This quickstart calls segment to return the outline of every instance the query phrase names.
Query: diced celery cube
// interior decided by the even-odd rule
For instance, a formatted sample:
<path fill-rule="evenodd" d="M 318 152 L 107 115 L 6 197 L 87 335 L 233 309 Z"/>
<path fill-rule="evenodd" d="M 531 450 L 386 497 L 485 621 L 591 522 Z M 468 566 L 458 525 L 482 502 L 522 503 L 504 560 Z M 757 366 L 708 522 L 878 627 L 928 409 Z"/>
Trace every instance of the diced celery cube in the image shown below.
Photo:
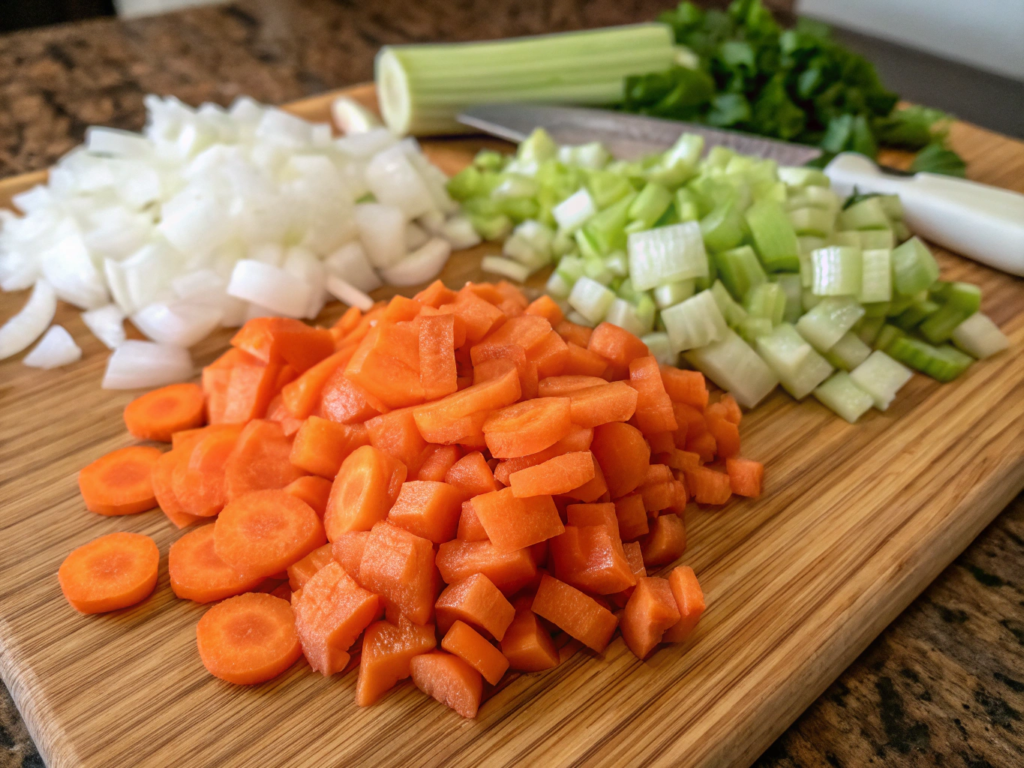
<path fill-rule="evenodd" d="M 820 352 L 828 351 L 847 332 L 851 330 L 854 325 L 864 314 L 864 310 L 854 299 L 847 297 L 829 297 L 824 299 L 800 319 L 796 325 L 797 330 Z"/>
<path fill-rule="evenodd" d="M 745 341 L 728 328 L 722 339 L 700 348 L 691 350 L 685 354 L 686 360 L 720 387 L 732 394 L 740 405 L 752 409 L 778 385 L 778 377 Z"/>
<path fill-rule="evenodd" d="M 699 225 L 693 221 L 631 234 L 628 238 L 628 248 L 631 279 L 635 287 L 641 290 L 647 290 L 667 282 L 709 276 L 709 266 Z"/>
<path fill-rule="evenodd" d="M 913 372 L 908 368 L 879 350 L 873 352 L 850 373 L 851 379 L 866 392 L 870 395 L 876 408 L 881 411 L 885 411 L 894 399 L 898 391 L 912 378 Z"/>
<path fill-rule="evenodd" d="M 675 351 L 683 351 L 704 346 L 722 338 L 728 329 L 727 324 L 710 290 L 694 296 L 661 312 L 661 319 Z"/>
<path fill-rule="evenodd" d="M 890 223 L 879 197 L 873 196 L 862 200 L 842 210 L 839 215 L 839 223 L 842 230 L 851 230 L 889 229 Z"/>
<path fill-rule="evenodd" d="M 972 315 L 958 326 L 952 333 L 952 340 L 955 345 L 977 359 L 984 359 L 1008 348 L 1009 341 L 996 324 L 987 316 L 979 312 Z"/>
<path fill-rule="evenodd" d="M 893 269 L 895 290 L 904 296 L 910 296 L 926 289 L 939 277 L 939 268 L 927 246 L 918 238 L 914 237 L 893 250 L 891 258 Z"/>
<path fill-rule="evenodd" d="M 862 288 L 862 255 L 860 249 L 837 246 L 832 246 L 811 252 L 812 276 L 812 289 L 815 294 L 821 296 L 859 296 Z"/>
<path fill-rule="evenodd" d="M 824 383 L 814 390 L 815 397 L 834 412 L 850 423 L 854 423 L 874 404 L 871 396 L 857 385 L 845 371 L 837 371 Z"/>
<path fill-rule="evenodd" d="M 837 343 L 824 354 L 825 359 L 833 366 L 847 371 L 851 371 L 863 362 L 872 352 L 871 348 L 854 332 L 850 331 L 843 335 Z"/>

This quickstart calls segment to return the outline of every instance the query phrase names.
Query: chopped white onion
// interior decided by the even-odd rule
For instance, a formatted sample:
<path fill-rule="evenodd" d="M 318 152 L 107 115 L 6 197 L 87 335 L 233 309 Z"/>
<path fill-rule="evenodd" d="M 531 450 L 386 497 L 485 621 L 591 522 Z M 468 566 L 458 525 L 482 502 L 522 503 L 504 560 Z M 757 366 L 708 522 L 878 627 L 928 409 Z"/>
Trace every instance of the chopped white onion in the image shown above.
<path fill-rule="evenodd" d="M 497 274 L 518 282 L 524 282 L 531 275 L 531 269 L 512 259 L 498 256 L 491 255 L 483 258 L 481 265 L 481 269 L 486 272 Z"/>
<path fill-rule="evenodd" d="M 59 325 L 55 325 L 50 327 L 36 346 L 23 360 L 24 364 L 31 367 L 50 369 L 66 365 L 81 359 L 82 352 L 66 329 Z"/>
<path fill-rule="evenodd" d="M 157 343 L 186 348 L 190 347 L 207 336 L 220 325 L 223 316 L 220 309 L 204 305 L 181 303 L 173 304 L 155 303 L 147 306 L 131 316 L 132 323 L 144 334 Z"/>
<path fill-rule="evenodd" d="M 279 314 L 294 318 L 304 317 L 312 297 L 312 289 L 306 282 L 283 269 L 252 260 L 244 259 L 235 264 L 228 287 L 228 294 L 257 304 Z"/>
<path fill-rule="evenodd" d="M 372 298 L 344 280 L 334 275 L 329 275 L 326 284 L 328 291 L 339 300 L 348 305 L 359 309 L 365 312 L 372 308 L 374 303 Z"/>
<path fill-rule="evenodd" d="M 381 287 L 382 283 L 380 278 L 374 270 L 360 242 L 351 242 L 340 248 L 325 259 L 324 265 L 329 275 L 335 275 L 363 292 L 368 293 Z"/>
<path fill-rule="evenodd" d="M 422 177 L 413 166 L 401 145 L 396 145 L 376 154 L 368 165 L 366 171 L 367 183 L 375 197 L 380 203 L 401 209 L 407 219 L 413 219 L 435 209 L 434 201 Z"/>
<path fill-rule="evenodd" d="M 102 385 L 103 389 L 125 389 L 152 388 L 185 380 L 191 377 L 194 371 L 191 359 L 186 349 L 145 341 L 127 340 L 115 349 L 108 362 Z"/>
<path fill-rule="evenodd" d="M 406 225 L 405 238 L 405 244 L 408 251 L 414 251 L 423 246 L 430 238 L 430 234 L 414 222 L 410 222 Z"/>
<path fill-rule="evenodd" d="M 400 208 L 378 203 L 364 203 L 355 206 L 355 220 L 361 242 L 373 267 L 382 270 L 394 265 L 407 255 L 405 243 L 405 216 Z"/>
<path fill-rule="evenodd" d="M 483 241 L 467 217 L 460 215 L 454 215 L 442 224 L 439 232 L 434 232 L 446 238 L 453 248 L 459 250 L 476 246 Z"/>
<path fill-rule="evenodd" d="M 82 320 L 92 333 L 106 346 L 111 349 L 115 348 L 125 340 L 126 336 L 123 322 L 126 317 L 117 305 L 110 304 L 103 307 L 87 311 L 82 314 Z"/>
<path fill-rule="evenodd" d="M 0 329 L 0 360 L 19 353 L 29 346 L 42 335 L 52 321 L 56 312 L 56 295 L 52 287 L 44 280 L 38 280 L 29 299 L 20 311 L 8 320 Z"/>
<path fill-rule="evenodd" d="M 398 286 L 413 286 L 429 282 L 441 272 L 451 253 L 451 246 L 447 241 L 441 238 L 432 238 L 420 248 L 393 266 L 381 272 L 382 277 L 388 284 Z"/>

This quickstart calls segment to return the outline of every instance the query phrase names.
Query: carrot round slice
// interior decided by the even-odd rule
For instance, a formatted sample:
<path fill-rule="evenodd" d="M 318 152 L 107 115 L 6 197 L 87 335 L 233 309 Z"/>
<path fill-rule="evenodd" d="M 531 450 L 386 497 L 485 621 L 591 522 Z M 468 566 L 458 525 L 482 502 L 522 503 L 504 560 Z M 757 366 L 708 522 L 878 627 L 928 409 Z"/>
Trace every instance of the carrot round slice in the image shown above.
<path fill-rule="evenodd" d="M 172 589 L 177 597 L 200 603 L 207 603 L 221 600 L 255 589 L 264 578 L 237 570 L 223 561 L 217 554 L 215 549 L 213 525 L 205 525 L 179 538 L 169 549 L 168 567 Z"/>
<path fill-rule="evenodd" d="M 401 461 L 371 446 L 362 446 L 351 453 L 344 461 L 334 481 L 324 518 L 328 537 L 332 542 L 348 531 L 359 530 L 370 530 L 374 524 L 385 519 L 389 510 L 396 500 L 407 475 L 407 468 Z"/>
<path fill-rule="evenodd" d="M 639 430 L 628 424 L 614 422 L 595 427 L 591 450 L 602 470 L 611 496 L 615 500 L 630 493 L 644 481 L 650 459 L 650 449 Z"/>
<path fill-rule="evenodd" d="M 133 514 L 154 508 L 156 504 L 152 480 L 153 469 L 161 455 L 161 451 L 155 447 L 133 446 L 114 451 L 96 460 L 80 471 L 78 479 L 79 487 L 87 509 L 95 513 L 108 516 Z"/>
<path fill-rule="evenodd" d="M 226 505 L 216 521 L 214 537 L 216 554 L 228 564 L 241 571 L 266 577 L 280 572 L 326 542 L 323 526 L 319 518 L 309 505 L 283 490 L 263 490 L 244 495 Z"/>
<path fill-rule="evenodd" d="M 170 385 L 150 392 L 134 400 L 125 408 L 124 418 L 127 429 L 137 439 L 170 442 L 173 433 L 201 426 L 204 422 L 204 395 L 201 387 L 192 383 L 183 383 Z"/>
<path fill-rule="evenodd" d="M 296 628 L 294 612 L 287 601 L 266 593 L 247 593 L 229 599 L 211 608 L 200 620 L 197 627 L 197 645 L 200 657 L 207 670 L 216 677 L 231 683 L 243 685 L 257 684 L 272 679 L 286 670 L 301 656 L 301 646 Z"/>
<path fill-rule="evenodd" d="M 59 568 L 58 576 L 63 595 L 75 609 L 84 614 L 94 614 L 116 610 L 136 604 L 146 598 L 154 589 L 158 577 L 159 552 L 155 543 L 149 536 L 133 533 L 119 532 L 103 536 L 72 551 Z"/>

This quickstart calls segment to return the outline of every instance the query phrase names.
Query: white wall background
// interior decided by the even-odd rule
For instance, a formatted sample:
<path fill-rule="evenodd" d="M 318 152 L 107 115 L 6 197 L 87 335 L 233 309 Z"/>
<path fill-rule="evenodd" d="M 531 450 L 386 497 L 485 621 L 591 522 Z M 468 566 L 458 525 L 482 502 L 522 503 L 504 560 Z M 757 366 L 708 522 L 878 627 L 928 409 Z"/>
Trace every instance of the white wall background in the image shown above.
<path fill-rule="evenodd" d="M 943 58 L 959 61 L 992 72 L 1024 81 L 1024 0 L 798 0 L 797 12 L 834 24 L 932 53 Z"/>

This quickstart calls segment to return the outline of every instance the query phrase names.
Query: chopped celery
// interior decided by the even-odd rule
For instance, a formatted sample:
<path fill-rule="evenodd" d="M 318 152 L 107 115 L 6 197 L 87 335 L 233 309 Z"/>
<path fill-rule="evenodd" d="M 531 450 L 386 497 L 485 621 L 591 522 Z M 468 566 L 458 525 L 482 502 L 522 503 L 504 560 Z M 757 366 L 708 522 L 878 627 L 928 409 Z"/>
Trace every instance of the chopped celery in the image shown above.
<path fill-rule="evenodd" d="M 882 327 L 885 323 L 885 316 L 877 316 L 873 317 L 867 314 L 858 323 L 855 331 L 862 342 L 869 346 L 873 345 Z"/>
<path fill-rule="evenodd" d="M 549 228 L 534 220 L 527 220 L 515 228 L 512 234 L 505 242 L 503 249 L 503 254 L 513 259 L 533 271 L 540 269 L 547 265 L 551 259 L 551 242 L 553 234 Z"/>
<path fill-rule="evenodd" d="M 615 251 L 607 256 L 604 260 L 606 268 L 614 275 L 618 277 L 625 277 L 629 274 L 628 261 L 628 256 L 622 251 Z"/>
<path fill-rule="evenodd" d="M 866 230 L 857 232 L 860 246 L 863 250 L 893 249 L 895 246 L 895 239 L 892 230 L 887 229 L 885 230 Z"/>
<path fill-rule="evenodd" d="M 801 276 L 790 273 L 779 273 L 773 276 L 773 281 L 780 286 L 785 297 L 783 320 L 790 323 L 795 323 L 803 313 L 801 299 L 802 285 Z"/>
<path fill-rule="evenodd" d="M 811 252 L 812 274 L 812 291 L 818 296 L 859 296 L 862 288 L 862 254 L 859 248 L 850 248 L 838 246 L 832 246 Z"/>
<path fill-rule="evenodd" d="M 819 169 L 802 166 L 793 167 L 783 166 L 778 168 L 778 175 L 781 180 L 791 187 L 829 187 L 830 181 L 823 171 Z"/>
<path fill-rule="evenodd" d="M 536 201 L 530 198 L 513 197 L 496 200 L 498 212 L 505 214 L 515 222 L 521 222 L 525 220 L 538 217 L 540 210 Z"/>
<path fill-rule="evenodd" d="M 699 225 L 694 221 L 637 233 L 629 234 L 628 246 L 630 273 L 634 286 L 641 290 L 651 289 L 660 284 L 692 278 L 709 276 L 709 266 Z"/>
<path fill-rule="evenodd" d="M 958 326 L 978 311 L 980 307 L 981 291 L 978 286 L 961 282 L 949 283 L 942 294 L 943 306 L 920 325 L 920 332 L 930 343 L 935 344 L 947 341 Z"/>
<path fill-rule="evenodd" d="M 704 346 L 722 338 L 728 329 L 725 319 L 720 311 L 711 291 L 707 290 L 661 312 L 661 318 L 674 350 L 678 352 Z"/>
<path fill-rule="evenodd" d="M 892 251 L 892 258 L 895 290 L 903 296 L 910 296 L 926 289 L 939 277 L 939 268 L 927 246 L 915 236 Z"/>
<path fill-rule="evenodd" d="M 660 164 L 669 168 L 676 167 L 680 165 L 695 167 L 704 149 L 704 138 L 697 134 L 687 134 L 683 133 L 670 148 L 663 153 L 660 159 Z"/>
<path fill-rule="evenodd" d="M 555 271 L 550 276 L 546 284 L 546 291 L 555 298 L 562 299 L 567 299 L 570 294 L 572 287 L 561 273 Z"/>
<path fill-rule="evenodd" d="M 593 239 L 589 231 L 585 229 L 577 229 L 573 237 L 576 246 L 580 254 L 583 259 L 600 259 L 601 257 L 596 243 Z"/>
<path fill-rule="evenodd" d="M 863 308 L 850 297 L 827 297 L 797 321 L 796 328 L 818 351 L 824 352 L 831 348 L 864 314 Z"/>
<path fill-rule="evenodd" d="M 747 343 L 731 330 L 727 329 L 720 340 L 703 347 L 691 350 L 685 354 L 685 359 L 723 389 L 731 393 L 741 406 L 752 409 L 778 385 L 778 377 Z"/>
<path fill-rule="evenodd" d="M 826 381 L 814 390 L 814 396 L 831 410 L 851 424 L 856 422 L 860 416 L 870 409 L 873 403 L 873 397 L 857 385 L 850 375 L 843 371 L 838 371 Z"/>
<path fill-rule="evenodd" d="M 643 229 L 651 228 L 654 224 L 668 209 L 672 203 L 672 195 L 664 186 L 650 181 L 644 187 L 639 194 L 633 201 L 628 212 L 628 216 L 631 222 L 639 223 Z"/>
<path fill-rule="evenodd" d="M 694 295 L 695 291 L 694 281 L 691 279 L 685 280 L 673 281 L 656 286 L 653 290 L 653 297 L 658 309 L 664 309 L 679 303 L 689 298 Z"/>
<path fill-rule="evenodd" d="M 507 156 L 493 150 L 481 149 L 473 158 L 473 166 L 481 170 L 500 171 L 503 169 L 510 158 Z M 535 132 L 540 131 L 544 130 L 538 128 Z"/>
<path fill-rule="evenodd" d="M 597 212 L 594 201 L 586 188 L 581 188 L 554 207 L 552 212 L 560 230 L 571 233 L 578 229 L 592 216 Z"/>
<path fill-rule="evenodd" d="M 745 219 L 750 230 L 758 255 L 767 271 L 786 271 L 797 272 L 799 268 L 799 248 L 796 234 L 782 206 L 777 203 L 765 200 L 757 202 L 746 211 Z"/>
<path fill-rule="evenodd" d="M 892 293 L 891 250 L 885 249 L 872 249 L 862 251 L 862 280 L 859 301 L 863 304 L 891 301 Z"/>
<path fill-rule="evenodd" d="M 729 327 L 735 328 L 741 324 L 748 316 L 746 310 L 734 300 L 720 280 L 716 280 L 710 289 L 713 296 Z"/>
<path fill-rule="evenodd" d="M 831 211 L 819 208 L 807 207 L 789 211 L 788 217 L 798 236 L 811 236 L 824 238 L 829 236 L 833 230 L 834 224 L 834 215 Z"/>
<path fill-rule="evenodd" d="M 492 198 L 498 200 L 504 200 L 512 198 L 533 198 L 538 192 L 538 185 L 534 179 L 515 173 L 503 173 L 499 175 L 500 181 L 490 194 Z"/>
<path fill-rule="evenodd" d="M 464 201 L 470 198 L 489 194 L 491 187 L 484 173 L 474 165 L 470 165 L 449 179 L 447 183 L 447 191 L 452 198 L 459 201 Z"/>
<path fill-rule="evenodd" d="M 1008 348 L 1009 340 L 989 317 L 981 313 L 977 312 L 961 323 L 952 333 L 952 340 L 955 345 L 977 359 L 984 359 Z"/>
<path fill-rule="evenodd" d="M 904 210 L 900 199 L 898 195 L 893 194 L 891 195 L 879 195 L 878 199 L 888 219 L 893 222 L 899 222 L 903 220 L 904 216 Z"/>
<path fill-rule="evenodd" d="M 568 298 L 569 305 L 577 312 L 593 324 L 597 324 L 603 320 L 606 313 L 616 298 L 613 292 L 600 283 L 587 276 L 583 276 L 576 281 Z"/>
<path fill-rule="evenodd" d="M 753 249 L 749 246 L 742 246 L 735 249 L 716 254 L 713 258 L 720 278 L 735 299 L 742 300 L 754 286 L 767 282 L 767 276 Z"/>
<path fill-rule="evenodd" d="M 740 324 L 736 330 L 746 342 L 754 346 L 758 338 L 772 332 L 773 328 L 771 321 L 765 318 L 753 317 L 748 316 Z"/>
<path fill-rule="evenodd" d="M 736 153 L 732 150 L 726 147 L 718 145 L 711 148 L 705 161 L 706 165 L 710 168 L 718 168 L 724 171 Z"/>
<path fill-rule="evenodd" d="M 924 321 L 924 320 L 937 312 L 941 308 L 938 304 L 926 299 L 926 300 L 914 303 L 895 318 L 894 322 L 898 327 L 907 332 L 911 331 Z"/>
<path fill-rule="evenodd" d="M 658 313 L 657 308 L 653 300 L 648 294 L 643 293 L 634 304 L 637 317 L 649 332 L 654 328 Z"/>
<path fill-rule="evenodd" d="M 653 332 L 643 336 L 641 339 L 647 347 L 651 355 L 655 357 L 660 365 L 675 366 L 678 361 L 678 355 L 673 351 L 667 334 L 663 332 Z"/>
<path fill-rule="evenodd" d="M 842 202 L 837 194 L 828 187 L 813 186 L 804 189 L 801 195 L 811 207 L 817 207 L 832 211 L 834 215 L 840 210 Z"/>
<path fill-rule="evenodd" d="M 888 316 L 889 311 L 891 307 L 891 302 L 886 301 L 886 302 L 865 303 L 861 305 L 865 308 L 865 317 L 874 318 L 881 318 L 883 319 Z"/>
<path fill-rule="evenodd" d="M 890 222 L 878 197 L 873 196 L 862 200 L 841 211 L 839 215 L 839 223 L 842 229 L 851 230 L 889 229 Z"/>
<path fill-rule="evenodd" d="M 637 193 L 631 191 L 626 196 L 589 218 L 583 226 L 589 241 L 594 247 L 599 256 L 606 256 L 617 250 L 624 250 L 626 246 L 626 240 L 625 227 L 628 222 L 628 210 Z"/>
<path fill-rule="evenodd" d="M 894 221 L 892 228 L 894 237 L 897 242 L 902 243 L 910 239 L 912 234 L 906 224 L 902 221 Z"/>
<path fill-rule="evenodd" d="M 586 186 L 597 208 L 602 210 L 635 192 L 633 188 L 626 178 L 611 171 L 601 169 L 592 171 L 587 174 Z"/>
<path fill-rule="evenodd" d="M 951 381 L 963 373 L 974 359 L 949 345 L 934 346 L 923 341 L 905 336 L 901 336 L 888 345 L 886 352 L 896 360 L 941 382 Z"/>
<path fill-rule="evenodd" d="M 517 149 L 517 159 L 526 163 L 541 162 L 554 158 L 558 151 L 558 146 L 547 131 L 542 128 L 535 128 L 528 138 L 520 143 Z"/>
<path fill-rule="evenodd" d="M 795 376 L 801 366 L 812 354 L 817 355 L 811 346 L 796 330 L 792 325 L 784 323 L 779 325 L 766 334 L 760 335 L 756 340 L 755 349 L 758 353 L 780 377 L 784 382 L 786 378 Z"/>
<path fill-rule="evenodd" d="M 559 258 L 573 252 L 576 248 L 574 239 L 569 234 L 560 231 L 555 233 L 551 243 L 551 250 L 554 257 Z"/>
<path fill-rule="evenodd" d="M 801 294 L 801 305 L 804 313 L 808 312 L 819 304 L 823 299 L 823 297 L 818 296 L 809 288 L 803 288 Z"/>
<path fill-rule="evenodd" d="M 513 223 L 511 219 L 504 214 L 478 215 L 470 213 L 469 218 L 474 228 L 480 236 L 486 240 L 492 241 L 501 239 L 505 237 L 512 231 Z"/>
<path fill-rule="evenodd" d="M 598 142 L 591 142 L 582 145 L 566 146 L 559 147 L 557 159 L 563 163 L 589 169 L 598 169 L 604 167 L 612 157 L 606 148 Z"/>
<path fill-rule="evenodd" d="M 527 266 L 513 259 L 504 257 L 491 255 L 484 257 L 481 263 L 482 271 L 500 275 L 518 282 L 525 282 L 533 271 Z"/>
<path fill-rule="evenodd" d="M 700 226 L 705 245 L 713 252 L 725 251 L 739 246 L 744 238 L 744 221 L 743 216 L 736 204 L 730 201 L 718 206 L 700 220 Z"/>
<path fill-rule="evenodd" d="M 889 346 L 899 338 L 905 336 L 904 332 L 896 326 L 886 323 L 881 326 L 874 342 L 874 347 L 876 350 L 887 351 Z"/>
<path fill-rule="evenodd" d="M 850 331 L 843 335 L 837 343 L 824 353 L 825 359 L 833 366 L 842 370 L 851 371 L 863 362 L 872 352 L 871 348 L 854 333 Z"/>
<path fill-rule="evenodd" d="M 770 282 L 758 285 L 750 290 L 744 300 L 744 307 L 749 314 L 754 317 L 762 317 L 771 321 L 772 325 L 775 326 L 782 322 L 786 307 L 786 296 L 779 284 Z"/>
<path fill-rule="evenodd" d="M 830 245 L 854 248 L 861 248 L 861 242 L 860 233 L 855 231 L 835 231 L 829 236 L 828 241 Z"/>
<path fill-rule="evenodd" d="M 603 321 L 622 328 L 637 336 L 641 336 L 651 331 L 653 326 L 653 315 L 651 319 L 651 325 L 647 325 L 639 316 L 634 305 L 620 298 L 616 298 L 609 307 Z"/>
<path fill-rule="evenodd" d="M 829 243 L 824 237 L 804 236 L 798 238 L 798 245 L 800 254 L 805 254 L 809 255 L 812 251 L 826 247 Z"/>
<path fill-rule="evenodd" d="M 571 287 L 579 278 L 583 276 L 585 267 L 583 260 L 575 256 L 564 256 L 559 262 L 556 268 L 556 272 L 562 275 L 565 280 Z"/>
<path fill-rule="evenodd" d="M 609 285 L 614 280 L 615 276 L 608 268 L 604 260 L 599 257 L 589 256 L 583 258 L 585 276 L 605 286 Z"/>
<path fill-rule="evenodd" d="M 566 316 L 567 320 L 578 325 L 584 325 L 582 326 L 593 328 L 597 323 L 591 321 L 586 317 L 574 310 L 570 310 Z"/>
<path fill-rule="evenodd" d="M 886 411 L 899 390 L 912 378 L 913 372 L 901 363 L 893 359 L 883 351 L 875 350 L 867 358 L 850 373 L 851 379 L 866 392 L 870 395 L 876 408 L 881 411 Z"/>

